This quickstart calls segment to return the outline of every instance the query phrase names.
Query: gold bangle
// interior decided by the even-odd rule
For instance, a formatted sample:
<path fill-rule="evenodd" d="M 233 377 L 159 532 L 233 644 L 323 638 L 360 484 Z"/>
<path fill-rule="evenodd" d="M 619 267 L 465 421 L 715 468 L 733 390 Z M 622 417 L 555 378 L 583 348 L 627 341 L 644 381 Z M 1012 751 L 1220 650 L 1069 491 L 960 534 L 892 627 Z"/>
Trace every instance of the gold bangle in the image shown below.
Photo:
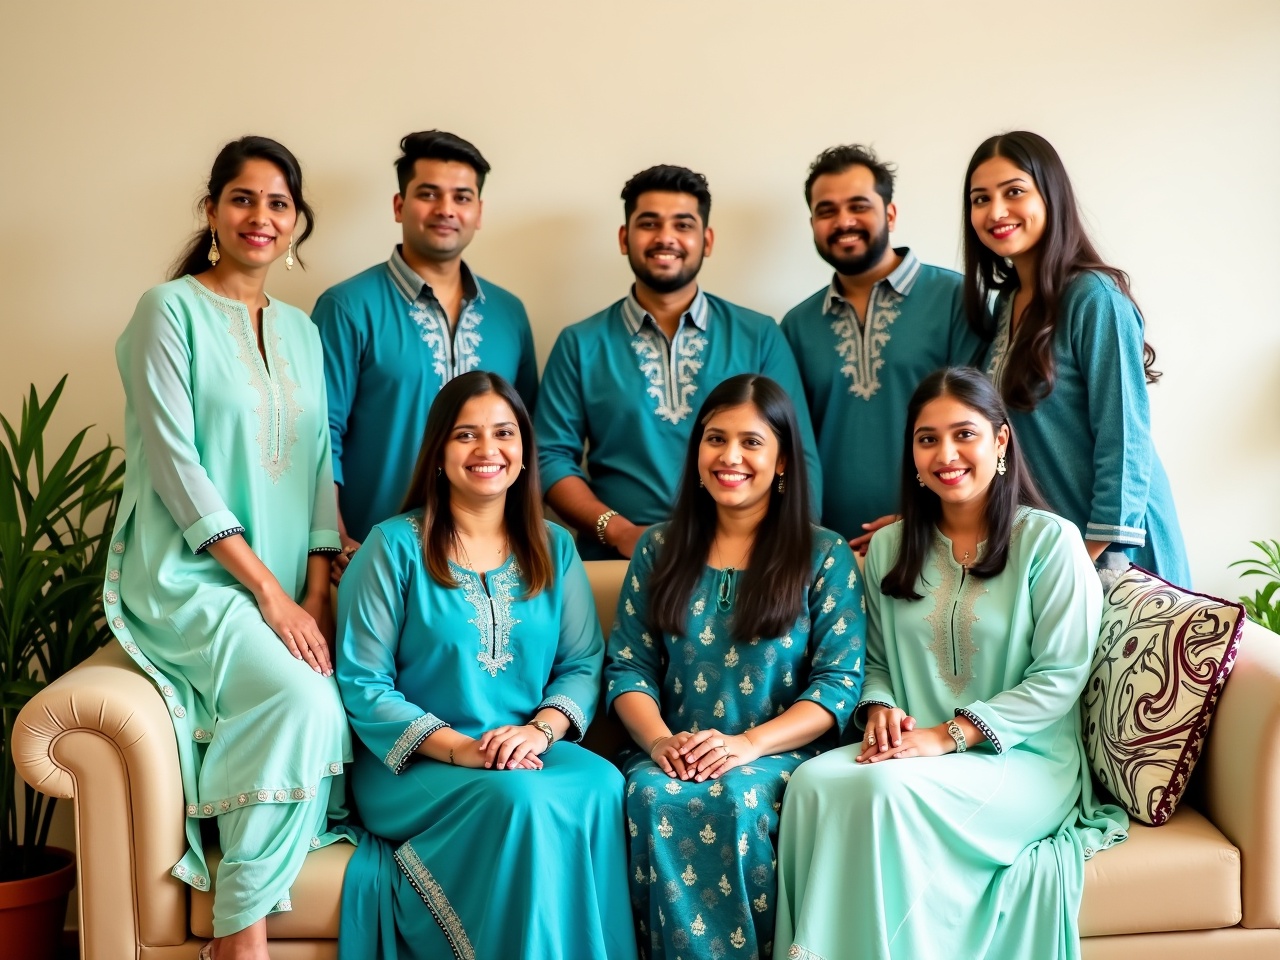
<path fill-rule="evenodd" d="M 547 747 L 548 749 L 555 743 L 555 736 L 553 728 L 547 722 L 535 718 L 528 721 L 526 725 L 532 726 L 544 735 L 547 740 Z"/>
<path fill-rule="evenodd" d="M 660 735 L 652 740 L 649 750 L 650 755 L 656 747 L 659 742 L 665 739 L 667 739 L 672 735 L 668 734 L 669 735 Z"/>

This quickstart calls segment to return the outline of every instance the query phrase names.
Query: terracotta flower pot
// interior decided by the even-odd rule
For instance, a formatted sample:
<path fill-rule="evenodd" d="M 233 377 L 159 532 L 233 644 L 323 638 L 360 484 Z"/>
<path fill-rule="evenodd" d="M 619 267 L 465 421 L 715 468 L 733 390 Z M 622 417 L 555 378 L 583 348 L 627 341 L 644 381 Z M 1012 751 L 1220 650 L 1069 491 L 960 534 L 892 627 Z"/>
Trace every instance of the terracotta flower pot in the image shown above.
<path fill-rule="evenodd" d="M 46 851 L 52 871 L 30 878 L 0 883 L 0 943 L 4 956 L 34 960 L 56 960 L 61 945 L 68 895 L 76 880 L 75 858 L 71 851 L 47 846 Z"/>

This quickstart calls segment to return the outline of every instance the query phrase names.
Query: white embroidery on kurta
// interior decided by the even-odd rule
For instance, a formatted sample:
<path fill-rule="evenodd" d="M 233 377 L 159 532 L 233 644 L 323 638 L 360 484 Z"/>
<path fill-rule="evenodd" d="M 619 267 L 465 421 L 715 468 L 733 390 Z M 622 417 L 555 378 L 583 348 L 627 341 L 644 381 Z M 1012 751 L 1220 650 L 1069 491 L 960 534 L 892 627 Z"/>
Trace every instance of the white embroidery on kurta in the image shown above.
<path fill-rule="evenodd" d="M 1011 299 L 1005 305 L 997 319 L 996 331 L 986 371 L 988 378 L 997 389 L 1001 389 L 1011 342 Z"/>
<path fill-rule="evenodd" d="M 677 425 L 693 412 L 692 400 L 697 391 L 697 376 L 703 365 L 702 354 L 708 344 L 705 337 L 698 329 L 685 327 L 678 330 L 670 348 L 670 358 L 668 358 L 668 347 L 659 331 L 646 323 L 632 336 L 631 345 L 639 361 L 640 370 L 648 381 L 647 393 L 655 402 L 654 412 L 659 418 Z"/>
<path fill-rule="evenodd" d="M 384 764 L 395 773 L 399 774 L 410 757 L 429 735 L 448 725 L 430 714 L 424 714 L 411 722 L 397 739 L 384 758 Z"/>
<path fill-rule="evenodd" d="M 456 960 L 476 960 L 474 949 L 456 911 L 452 906 L 443 889 L 408 842 L 395 851 L 394 858 L 404 874 L 426 905 L 447 939 Z"/>
<path fill-rule="evenodd" d="M 522 621 L 511 616 L 512 593 L 520 587 L 520 569 L 517 561 L 512 560 L 507 568 L 488 576 L 488 592 L 484 589 L 479 576 L 470 571 L 462 571 L 462 583 L 466 597 L 476 611 L 476 617 L 470 620 L 477 628 L 481 636 L 482 648 L 476 659 L 492 678 L 514 659 L 509 649 L 511 629 Z"/>
<path fill-rule="evenodd" d="M 852 307 L 843 301 L 838 303 L 837 319 L 830 324 L 837 338 L 835 349 L 842 361 L 841 371 L 850 381 L 849 392 L 865 400 L 870 400 L 880 389 L 878 374 L 885 363 L 880 354 L 891 338 L 890 328 L 900 314 L 901 295 L 886 286 L 878 286 L 873 289 L 869 303 L 869 318 L 865 324 L 859 324 Z"/>

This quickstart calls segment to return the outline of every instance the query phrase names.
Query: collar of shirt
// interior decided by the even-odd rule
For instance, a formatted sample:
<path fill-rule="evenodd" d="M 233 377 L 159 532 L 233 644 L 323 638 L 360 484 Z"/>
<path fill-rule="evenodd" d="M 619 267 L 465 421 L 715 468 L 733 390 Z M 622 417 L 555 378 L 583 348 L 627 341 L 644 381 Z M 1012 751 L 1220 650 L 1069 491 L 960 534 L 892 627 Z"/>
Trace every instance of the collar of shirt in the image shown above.
<path fill-rule="evenodd" d="M 910 248 L 894 248 L 894 252 L 902 258 L 898 266 L 878 283 L 886 283 L 899 294 L 904 297 L 909 295 L 919 273 L 920 261 Z M 838 281 L 838 277 L 834 275 L 824 301 L 824 313 L 836 313 L 841 309 L 841 305 L 847 303 Z"/>
<path fill-rule="evenodd" d="M 646 320 L 660 330 L 655 319 L 645 310 L 636 297 L 634 285 L 622 304 L 623 321 L 632 337 L 638 333 Z M 704 333 L 707 328 L 708 304 L 706 296 L 700 287 L 689 307 L 682 316 L 682 320 L 687 320 Z"/>
<path fill-rule="evenodd" d="M 387 263 L 389 273 L 398 291 L 411 303 L 421 299 L 438 301 L 429 284 L 407 264 L 402 255 L 400 246 L 396 245 Z M 460 266 L 464 308 L 473 301 L 484 302 L 484 295 L 477 280 L 464 261 Z"/>

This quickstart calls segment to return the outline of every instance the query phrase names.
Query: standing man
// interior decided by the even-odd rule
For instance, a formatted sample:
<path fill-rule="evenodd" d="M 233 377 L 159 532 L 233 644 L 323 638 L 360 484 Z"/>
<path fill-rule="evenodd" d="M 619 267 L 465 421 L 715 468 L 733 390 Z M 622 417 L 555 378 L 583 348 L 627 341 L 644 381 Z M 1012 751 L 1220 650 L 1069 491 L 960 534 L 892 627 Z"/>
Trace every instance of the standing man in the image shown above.
<path fill-rule="evenodd" d="M 541 476 L 548 504 L 579 532 L 579 551 L 584 559 L 629 557 L 644 527 L 669 516 L 696 410 L 708 392 L 729 376 L 750 372 L 770 376 L 795 398 L 802 392 L 794 359 L 773 319 L 703 292 L 695 281 L 705 257 L 712 253 L 714 235 L 708 224 L 711 198 L 705 177 L 681 166 L 659 165 L 638 173 L 623 187 L 624 224 L 619 230 L 620 253 L 628 257 L 635 280 L 628 295 L 601 312 L 561 331 L 544 370 L 542 394 L 535 417 Z M 817 504 L 821 488 L 811 425 L 802 404 L 797 411 Z M 585 446 L 588 469 L 580 468 Z"/>
<path fill-rule="evenodd" d="M 873 531 L 897 519 L 902 446 L 908 400 L 922 378 L 941 366 L 972 364 L 981 345 L 966 323 L 960 273 L 921 263 L 909 248 L 889 246 L 896 219 L 893 164 L 881 162 L 868 147 L 852 145 L 832 147 L 819 155 L 811 165 L 805 188 L 816 252 L 836 271 L 830 284 L 788 312 L 781 325 L 799 366 L 827 481 L 821 523 L 845 535 L 856 550 L 863 554 Z"/>
<path fill-rule="evenodd" d="M 398 513 L 416 461 L 430 406 L 440 388 L 453 377 L 471 370 L 493 371 L 512 382 L 528 406 L 533 408 L 537 387 L 536 359 L 529 321 L 520 299 L 473 273 L 461 257 L 481 224 L 481 191 L 490 166 L 473 144 L 450 133 L 434 130 L 407 135 L 401 142 L 402 156 L 395 162 L 400 190 L 393 198 L 393 211 L 404 238 L 385 263 L 380 263 L 327 290 L 312 311 L 323 344 L 333 458 L 343 552 L 334 562 L 334 581 L 374 524 Z"/>

